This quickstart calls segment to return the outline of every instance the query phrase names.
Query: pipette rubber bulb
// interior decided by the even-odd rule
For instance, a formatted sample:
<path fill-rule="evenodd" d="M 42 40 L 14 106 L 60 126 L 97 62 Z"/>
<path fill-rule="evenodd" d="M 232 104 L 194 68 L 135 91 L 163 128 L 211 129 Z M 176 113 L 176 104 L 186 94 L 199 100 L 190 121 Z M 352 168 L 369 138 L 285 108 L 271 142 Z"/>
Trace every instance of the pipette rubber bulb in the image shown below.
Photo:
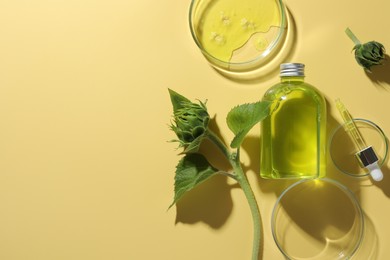
<path fill-rule="evenodd" d="M 374 181 L 381 181 L 383 178 L 383 174 L 377 162 L 375 162 L 371 164 L 366 166 L 366 167 L 369 171 L 371 176 Z"/>

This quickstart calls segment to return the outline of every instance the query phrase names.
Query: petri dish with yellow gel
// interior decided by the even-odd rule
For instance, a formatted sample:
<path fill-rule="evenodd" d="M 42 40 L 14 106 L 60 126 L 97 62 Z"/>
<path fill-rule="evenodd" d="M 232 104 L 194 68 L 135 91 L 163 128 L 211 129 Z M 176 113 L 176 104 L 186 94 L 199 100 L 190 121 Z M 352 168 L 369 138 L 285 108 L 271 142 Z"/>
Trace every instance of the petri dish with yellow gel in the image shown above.
<path fill-rule="evenodd" d="M 263 65 L 277 53 L 283 41 L 287 27 L 285 9 L 282 0 L 192 0 L 190 8 L 190 27 L 192 35 L 196 43 L 205 56 L 213 66 L 219 69 L 231 71 L 247 71 Z"/>

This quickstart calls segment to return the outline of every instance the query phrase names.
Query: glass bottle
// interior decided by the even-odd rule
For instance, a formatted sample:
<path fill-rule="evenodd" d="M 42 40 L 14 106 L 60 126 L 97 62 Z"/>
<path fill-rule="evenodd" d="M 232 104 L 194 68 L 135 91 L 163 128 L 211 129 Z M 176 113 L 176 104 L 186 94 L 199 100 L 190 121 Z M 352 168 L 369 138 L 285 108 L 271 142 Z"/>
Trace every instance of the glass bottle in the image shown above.
<path fill-rule="evenodd" d="M 326 101 L 322 94 L 314 87 L 304 81 L 304 64 L 296 63 L 281 64 L 280 69 L 281 82 L 270 88 L 264 95 L 263 100 L 271 101 L 271 115 L 261 122 L 261 154 L 260 173 L 261 177 L 274 179 L 285 178 L 317 178 L 325 176 L 326 166 Z"/>

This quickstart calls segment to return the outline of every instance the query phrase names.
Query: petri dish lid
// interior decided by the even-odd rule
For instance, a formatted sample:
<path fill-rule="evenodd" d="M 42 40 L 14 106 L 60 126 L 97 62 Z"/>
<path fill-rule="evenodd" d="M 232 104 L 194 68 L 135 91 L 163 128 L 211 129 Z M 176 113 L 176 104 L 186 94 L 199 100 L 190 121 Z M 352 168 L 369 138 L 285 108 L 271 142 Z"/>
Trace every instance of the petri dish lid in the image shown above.
<path fill-rule="evenodd" d="M 364 214 L 357 200 L 354 195 L 348 188 L 336 181 L 326 178 L 311 180 L 307 179 L 296 182 L 285 190 L 278 198 L 272 213 L 271 227 L 274 240 L 283 255 L 289 259 L 309 260 L 334 259 L 348 259 L 354 255 L 361 243 L 364 232 Z"/>
<path fill-rule="evenodd" d="M 339 124 L 333 131 L 330 138 L 329 149 L 330 156 L 333 163 L 340 172 L 353 177 L 364 177 L 369 175 L 369 171 L 367 169 L 360 166 L 355 155 L 357 150 L 352 139 L 344 128 L 344 124 Z M 388 141 L 386 136 L 380 127 L 371 121 L 369 120 L 358 118 L 353 119 L 356 126 L 364 139 L 366 144 L 373 147 L 374 150 L 379 159 L 378 165 L 382 166 L 386 160 L 388 155 Z"/>

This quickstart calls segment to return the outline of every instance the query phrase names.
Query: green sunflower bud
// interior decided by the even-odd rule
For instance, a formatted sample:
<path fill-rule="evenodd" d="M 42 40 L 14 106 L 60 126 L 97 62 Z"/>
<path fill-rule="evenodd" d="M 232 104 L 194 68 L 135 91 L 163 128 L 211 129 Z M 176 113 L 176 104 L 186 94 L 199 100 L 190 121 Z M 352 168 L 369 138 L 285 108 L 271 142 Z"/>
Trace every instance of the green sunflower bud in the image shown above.
<path fill-rule="evenodd" d="M 170 127 L 175 133 L 178 139 L 176 140 L 171 140 L 179 143 L 179 147 L 183 147 L 184 149 L 183 153 L 197 152 L 201 143 L 206 135 L 207 130 L 210 117 L 207 111 L 206 104 L 200 101 L 199 100 L 199 104 L 190 102 L 191 101 L 177 93 L 169 89 L 170 96 L 173 107 L 173 122 Z"/>
<path fill-rule="evenodd" d="M 348 27 L 345 32 L 349 37 L 355 44 L 353 49 L 355 52 L 355 58 L 359 65 L 365 68 L 366 70 L 371 71 L 371 67 L 375 65 L 381 65 L 385 58 L 385 50 L 384 46 L 380 43 L 375 41 L 372 41 L 362 44 L 352 32 Z"/>

